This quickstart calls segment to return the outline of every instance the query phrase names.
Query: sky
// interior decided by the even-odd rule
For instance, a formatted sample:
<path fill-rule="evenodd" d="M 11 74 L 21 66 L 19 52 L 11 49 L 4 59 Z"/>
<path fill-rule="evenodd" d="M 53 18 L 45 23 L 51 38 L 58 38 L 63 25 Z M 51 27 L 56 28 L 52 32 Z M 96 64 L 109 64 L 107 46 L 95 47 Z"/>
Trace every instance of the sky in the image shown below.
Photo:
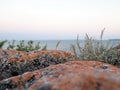
<path fill-rule="evenodd" d="M 107 39 L 120 39 L 120 0 L 0 0 L 0 38 L 3 39 L 11 39 L 9 40 L 15 39 L 17 40 L 22 39 L 26 40 L 30 39 L 39 40 L 50 40 L 50 39 L 54 40 L 67 39 L 76 39 L 77 34 L 79 34 L 80 39 L 84 38 L 86 33 L 90 36 L 97 38 L 99 38 L 101 30 L 105 27 L 104 37 L 102 38 Z"/>

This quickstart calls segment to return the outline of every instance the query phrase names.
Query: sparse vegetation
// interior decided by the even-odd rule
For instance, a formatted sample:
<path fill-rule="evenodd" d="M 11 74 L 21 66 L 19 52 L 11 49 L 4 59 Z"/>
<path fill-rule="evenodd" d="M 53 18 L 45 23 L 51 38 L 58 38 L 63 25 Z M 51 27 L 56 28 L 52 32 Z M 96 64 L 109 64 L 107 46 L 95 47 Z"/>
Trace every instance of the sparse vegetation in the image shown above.
<path fill-rule="evenodd" d="M 0 41 L 0 48 L 2 48 L 7 41 L 8 40 L 3 40 L 5 41 Z"/>
<path fill-rule="evenodd" d="M 88 36 L 90 35 L 86 34 L 84 42 L 84 45 L 81 45 L 79 38 L 79 34 L 77 37 L 76 44 L 72 44 L 70 45 L 70 49 L 75 55 L 76 59 L 83 60 L 91 60 L 100 61 L 108 63 L 115 65 L 116 65 L 116 62 L 118 65 L 118 61 L 120 64 L 120 61 L 118 59 L 120 56 L 119 52 L 118 50 L 113 48 L 111 45 L 109 40 L 108 40 L 105 45 L 105 43 L 103 43 L 103 38 L 102 40 L 104 32 L 105 29 L 104 29 L 101 31 L 100 38 L 101 39 L 97 40 L 93 38 Z M 17 42 L 18 41 L 13 40 L 11 43 L 11 41 L 3 40 L 5 41 L 0 41 L 0 48 L 4 48 L 2 47 L 6 44 L 5 43 L 9 44 L 7 46 L 8 51 L 9 50 L 25 51 L 27 51 L 28 52 L 38 50 L 47 50 L 47 43 L 46 45 L 42 47 L 40 46 L 40 42 L 35 43 L 35 42 L 31 40 L 27 41 L 22 40 Z M 56 49 L 57 51 L 58 47 L 61 42 L 62 41 L 58 41 L 58 43 L 56 45 Z"/>
<path fill-rule="evenodd" d="M 86 34 L 86 37 L 85 38 L 83 48 L 80 44 L 79 39 L 79 35 L 77 36 L 77 40 L 76 45 L 73 45 L 72 43 L 70 50 L 71 48 L 71 51 L 75 54 L 76 58 L 76 59 L 83 60 L 91 60 L 100 61 L 112 64 L 115 64 L 116 62 L 117 59 L 118 61 L 118 51 L 117 49 L 113 49 L 111 45 L 110 47 L 110 41 L 107 41 L 107 44 L 103 44 L 103 40 L 102 39 L 104 31 L 103 29 L 100 36 L 100 40 L 92 39 L 94 38 L 90 37 Z"/>
<path fill-rule="evenodd" d="M 23 40 L 19 41 L 19 43 L 17 44 L 15 44 L 15 40 L 14 40 L 10 43 L 9 41 L 8 45 L 9 44 L 7 48 L 8 50 L 12 50 L 23 51 L 27 51 L 28 52 L 36 50 L 47 50 L 47 45 L 43 46 L 43 48 L 41 48 L 40 43 L 41 42 L 37 42 L 36 44 L 31 40 L 30 40 L 27 42 L 26 42 Z"/>
<path fill-rule="evenodd" d="M 8 47 L 7 48 L 8 50 L 12 49 L 12 51 L 15 47 L 15 40 L 11 41 L 13 42 L 8 42 Z"/>
<path fill-rule="evenodd" d="M 62 42 L 60 40 L 59 40 L 56 45 L 56 49 L 57 51 L 59 44 Z"/>

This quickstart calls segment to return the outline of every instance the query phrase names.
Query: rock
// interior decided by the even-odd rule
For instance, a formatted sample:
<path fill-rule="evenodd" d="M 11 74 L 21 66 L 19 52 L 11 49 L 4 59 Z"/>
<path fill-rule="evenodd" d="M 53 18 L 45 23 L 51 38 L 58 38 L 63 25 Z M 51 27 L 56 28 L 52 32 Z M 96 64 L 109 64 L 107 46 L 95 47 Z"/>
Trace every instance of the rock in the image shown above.
<path fill-rule="evenodd" d="M 103 62 L 91 61 L 71 61 L 61 64 L 54 65 L 31 72 L 27 72 L 21 75 L 16 76 L 0 81 L 0 90 L 7 90 L 5 89 L 12 90 L 10 89 L 15 90 L 120 90 L 120 68 L 118 68 L 109 64 L 101 63 Z"/>
<path fill-rule="evenodd" d="M 120 44 L 116 46 L 112 49 L 114 49 L 118 51 L 117 55 L 117 59 L 115 61 L 114 65 L 118 66 L 119 68 L 120 66 Z"/>
<path fill-rule="evenodd" d="M 51 85 L 49 84 L 44 84 L 40 86 L 35 89 L 36 90 L 50 90 L 51 89 Z"/>
<path fill-rule="evenodd" d="M 73 54 L 71 53 L 59 50 L 54 50 L 40 51 L 28 52 L 30 53 L 22 51 L 8 50 L 4 50 L 0 49 L 0 80 L 14 76 L 20 75 L 24 73 L 29 71 L 33 71 L 39 69 L 47 67 L 51 65 L 62 63 L 64 63 L 70 60 L 74 60 L 75 58 Z"/>
<path fill-rule="evenodd" d="M 120 52 L 120 44 L 116 46 L 112 49 L 118 49 Z"/>

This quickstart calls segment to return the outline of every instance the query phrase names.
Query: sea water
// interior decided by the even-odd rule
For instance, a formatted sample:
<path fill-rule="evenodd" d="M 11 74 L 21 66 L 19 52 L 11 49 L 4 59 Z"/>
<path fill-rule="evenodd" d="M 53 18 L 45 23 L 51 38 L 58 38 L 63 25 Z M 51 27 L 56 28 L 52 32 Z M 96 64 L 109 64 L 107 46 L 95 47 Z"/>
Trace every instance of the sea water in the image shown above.
<path fill-rule="evenodd" d="M 47 49 L 50 50 L 55 50 L 56 49 L 61 50 L 70 51 L 70 47 L 71 45 L 75 45 L 76 46 L 77 41 L 75 40 L 34 40 L 33 43 L 34 41 L 34 45 L 38 43 L 39 41 L 40 43 L 41 48 L 45 46 L 46 45 L 47 45 Z M 103 40 L 102 42 L 103 44 L 107 44 L 108 41 L 110 41 L 110 46 L 114 46 L 113 47 L 119 44 L 120 44 L 120 40 Z M 85 43 L 85 41 L 83 40 L 79 40 L 80 46 L 83 47 Z M 4 46 L 3 48 L 7 48 L 8 44 L 9 46 L 8 42 L 12 43 L 12 41 L 8 41 Z M 16 46 L 19 42 L 17 39 L 15 42 Z M 23 41 L 27 44 L 28 40 Z M 58 48 L 57 45 L 57 43 L 58 44 Z M 59 45 L 58 43 L 59 42 Z"/>

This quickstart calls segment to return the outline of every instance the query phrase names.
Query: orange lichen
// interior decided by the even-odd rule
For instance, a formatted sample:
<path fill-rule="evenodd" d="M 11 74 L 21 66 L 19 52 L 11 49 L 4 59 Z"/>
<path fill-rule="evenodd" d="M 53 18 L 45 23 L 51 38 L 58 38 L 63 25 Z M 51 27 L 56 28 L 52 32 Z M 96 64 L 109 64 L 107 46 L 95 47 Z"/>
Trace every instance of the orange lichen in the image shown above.
<path fill-rule="evenodd" d="M 0 69 L 0 79 L 2 79 L 0 82 L 0 90 L 12 89 L 13 90 L 22 90 L 20 89 L 27 90 L 45 90 L 43 89 L 50 90 L 97 90 L 119 90 L 120 88 L 120 68 L 118 68 L 109 64 L 104 63 L 100 62 L 92 61 L 83 61 L 75 60 L 74 56 L 72 53 L 59 50 L 38 51 L 32 52 L 26 52 L 10 50 L 0 50 L 0 55 L 5 58 L 2 59 L 7 61 L 1 63 L 6 63 L 4 64 L 0 64 L 3 65 Z M 64 64 L 58 64 L 61 63 L 61 62 Z M 66 62 L 67 63 L 64 63 L 62 62 Z M 10 76 L 14 75 L 13 77 Z M 17 75 L 18 76 L 14 76 L 15 75 Z M 69 61 L 72 60 L 74 61 Z M 4 79 L 7 78 L 9 79 Z"/>
<path fill-rule="evenodd" d="M 13 81 L 11 82 L 15 82 L 11 84 L 16 85 L 16 87 L 14 88 L 11 89 L 17 89 L 34 90 L 45 90 L 43 89 L 50 90 L 119 90 L 120 86 L 120 68 L 118 68 L 114 66 L 100 62 L 92 61 L 70 61 L 63 64 L 53 65 L 46 68 L 45 68 L 31 72 L 28 72 L 24 74 L 18 76 L 16 77 L 10 78 L 8 79 Z M 0 80 L 0 85 L 3 85 L 7 83 L 3 81 L 8 81 L 6 80 L 2 80 L 1 82 Z M 17 79 L 18 81 L 18 82 L 16 81 Z M 6 84 L 9 85 L 9 83 Z M 19 81 L 19 85 L 18 83 Z"/>
<path fill-rule="evenodd" d="M 0 50 L 0 56 L 2 57 L 1 62 L 2 62 L 1 65 L 2 65 L 0 69 L 1 73 L 0 71 L 1 76 L 0 75 L 0 80 L 3 79 L 8 78 L 12 76 L 14 76 L 25 73 L 25 72 L 30 71 L 36 70 L 38 69 L 47 67 L 51 65 L 62 63 L 72 60 L 76 59 L 75 58 L 73 54 L 72 53 L 59 50 L 53 50 L 41 51 L 25 52 L 21 51 L 9 50 Z M 6 77 L 5 75 L 6 73 Z M 5 64 L 2 64 L 3 63 Z"/>

